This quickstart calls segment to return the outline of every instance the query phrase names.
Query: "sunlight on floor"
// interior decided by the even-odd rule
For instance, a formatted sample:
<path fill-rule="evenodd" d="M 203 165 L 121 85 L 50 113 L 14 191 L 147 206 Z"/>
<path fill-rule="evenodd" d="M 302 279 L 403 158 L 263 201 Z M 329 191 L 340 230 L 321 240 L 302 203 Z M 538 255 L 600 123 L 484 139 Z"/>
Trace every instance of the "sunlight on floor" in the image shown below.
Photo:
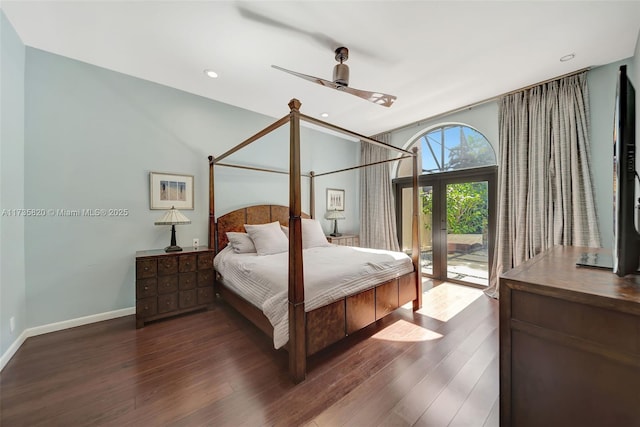
<path fill-rule="evenodd" d="M 483 295 L 482 289 L 480 289 L 445 282 L 424 292 L 423 297 L 423 307 L 417 313 L 426 315 L 441 321 L 446 322 L 458 314 L 474 301 Z"/>
<path fill-rule="evenodd" d="M 438 333 L 404 320 L 399 320 L 379 332 L 373 335 L 373 338 L 387 341 L 410 342 L 429 341 L 442 338 L 442 335 Z"/>

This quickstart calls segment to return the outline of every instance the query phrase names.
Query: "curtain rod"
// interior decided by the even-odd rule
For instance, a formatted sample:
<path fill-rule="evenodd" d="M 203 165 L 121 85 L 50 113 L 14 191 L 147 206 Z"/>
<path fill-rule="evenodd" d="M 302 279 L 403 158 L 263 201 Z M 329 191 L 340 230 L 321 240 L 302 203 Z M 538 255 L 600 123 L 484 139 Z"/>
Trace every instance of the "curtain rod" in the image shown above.
<path fill-rule="evenodd" d="M 591 69 L 591 67 L 587 67 L 555 77 L 533 84 L 495 96 L 470 104 L 425 118 L 387 131 L 376 134 L 377 135 L 394 132 L 412 127 L 418 125 L 423 122 L 430 121 L 435 119 L 479 106 L 491 102 L 498 100 L 503 97 L 526 90 L 554 81 L 582 73 Z"/>

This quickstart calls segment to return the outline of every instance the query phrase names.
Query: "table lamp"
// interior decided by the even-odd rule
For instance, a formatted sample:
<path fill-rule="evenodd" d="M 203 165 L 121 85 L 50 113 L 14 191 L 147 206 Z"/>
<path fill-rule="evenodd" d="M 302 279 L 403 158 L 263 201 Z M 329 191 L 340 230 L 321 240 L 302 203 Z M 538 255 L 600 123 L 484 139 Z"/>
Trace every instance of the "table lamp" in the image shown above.
<path fill-rule="evenodd" d="M 190 224 L 191 222 L 188 218 L 181 213 L 173 207 L 165 213 L 160 219 L 155 222 L 155 225 L 170 225 L 172 226 L 170 246 L 165 248 L 165 252 L 173 252 L 182 251 L 181 247 L 177 246 L 176 239 L 175 224 Z"/>
<path fill-rule="evenodd" d="M 330 210 L 325 214 L 325 218 L 334 221 L 334 228 L 333 233 L 329 234 L 332 236 L 337 237 L 342 235 L 342 234 L 338 232 L 337 221 L 339 220 L 346 219 L 341 211 L 334 210 Z"/>

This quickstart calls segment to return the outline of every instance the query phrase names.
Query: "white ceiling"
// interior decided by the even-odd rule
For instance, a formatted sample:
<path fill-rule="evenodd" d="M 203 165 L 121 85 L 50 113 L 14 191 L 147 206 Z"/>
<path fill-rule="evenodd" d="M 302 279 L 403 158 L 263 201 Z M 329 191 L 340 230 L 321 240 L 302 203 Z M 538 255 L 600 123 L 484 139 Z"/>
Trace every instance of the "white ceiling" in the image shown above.
<path fill-rule="evenodd" d="M 41 49 L 278 118 L 288 114 L 287 104 L 292 97 L 302 101 L 301 112 L 317 118 L 323 111 L 331 114 L 327 121 L 369 136 L 580 69 L 632 57 L 640 28 L 640 1 L 303 1 L 265 1 L 243 2 L 215 1 L 2 1 L 2 8 L 26 46 Z M 271 68 L 271 64 L 330 80 L 335 62 L 333 50 L 341 44 L 349 48 L 350 87 L 396 95 L 398 101 L 389 109 L 344 93 L 324 87 Z M 219 79 L 207 78 L 202 71 L 207 68 L 217 71 Z M 561 63 L 560 57 L 574 52 L 575 59 Z"/>

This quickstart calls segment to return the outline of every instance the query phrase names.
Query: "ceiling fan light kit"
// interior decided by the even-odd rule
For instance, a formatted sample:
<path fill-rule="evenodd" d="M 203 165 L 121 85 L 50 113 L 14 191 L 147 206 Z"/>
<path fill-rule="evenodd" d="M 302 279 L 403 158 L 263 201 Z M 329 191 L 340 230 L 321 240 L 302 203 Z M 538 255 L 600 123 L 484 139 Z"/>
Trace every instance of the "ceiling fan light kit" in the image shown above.
<path fill-rule="evenodd" d="M 312 82 L 341 91 L 346 92 L 381 106 L 390 107 L 396 99 L 396 96 L 375 92 L 370 92 L 349 87 L 349 67 L 344 62 L 349 58 L 349 50 L 345 47 L 338 47 L 335 51 L 335 59 L 340 63 L 334 66 L 333 73 L 333 81 L 329 81 L 321 78 L 303 74 L 272 65 L 272 67 Z"/>

